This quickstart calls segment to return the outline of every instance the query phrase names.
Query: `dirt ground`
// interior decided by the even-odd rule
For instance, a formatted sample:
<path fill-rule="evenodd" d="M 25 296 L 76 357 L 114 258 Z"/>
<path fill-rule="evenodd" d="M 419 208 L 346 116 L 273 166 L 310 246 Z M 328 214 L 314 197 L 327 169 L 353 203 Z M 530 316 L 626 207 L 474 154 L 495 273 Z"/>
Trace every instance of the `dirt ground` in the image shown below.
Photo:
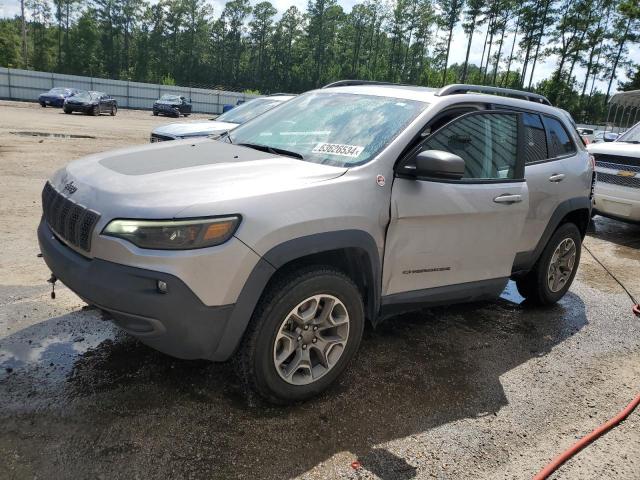
<path fill-rule="evenodd" d="M 59 110 L 26 103 L 0 102 L 0 231 L 3 235 L 0 253 L 0 479 L 47 478 L 169 478 L 444 479 L 529 479 L 559 452 L 619 411 L 640 391 L 640 321 L 632 317 L 630 299 L 585 249 L 573 288 L 559 304 L 546 310 L 528 307 L 510 286 L 497 302 L 425 310 L 392 318 L 376 330 L 367 329 L 361 350 L 347 374 L 322 397 L 298 406 L 283 409 L 246 401 L 229 365 L 176 360 L 151 350 L 113 327 L 63 286 L 56 288 L 58 298 L 51 300 L 47 269 L 39 257 L 35 231 L 40 215 L 40 193 L 46 178 L 56 169 L 85 154 L 148 141 L 151 127 L 175 121 L 145 112 L 120 110 L 116 117 L 67 116 Z M 640 479 L 640 410 L 630 418 L 562 467 L 553 479 Z M 640 298 L 640 227 L 598 217 L 584 244 Z M 12 132 L 35 132 L 87 135 L 95 138 L 64 138 L 20 136 Z M 361 461 L 361 469 L 352 469 L 353 460 Z"/>

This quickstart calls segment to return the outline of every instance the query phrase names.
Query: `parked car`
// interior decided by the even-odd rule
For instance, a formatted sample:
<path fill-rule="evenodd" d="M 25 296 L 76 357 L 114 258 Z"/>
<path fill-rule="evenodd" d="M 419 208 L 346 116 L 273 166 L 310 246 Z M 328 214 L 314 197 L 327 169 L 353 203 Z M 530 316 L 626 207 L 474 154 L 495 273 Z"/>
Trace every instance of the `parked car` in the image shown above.
<path fill-rule="evenodd" d="M 594 138 L 594 133 L 595 133 L 594 129 L 582 127 L 578 127 L 577 130 L 582 139 L 585 144 L 589 144 L 593 142 Z"/>
<path fill-rule="evenodd" d="M 208 136 L 213 135 L 219 135 L 230 130 L 247 121 L 271 109 L 292 98 L 292 95 L 271 95 L 271 96 L 254 99 L 240 105 L 226 112 L 214 119 L 202 122 L 176 123 L 161 126 L 154 129 L 151 134 L 150 140 L 152 143 L 161 141 Z"/>
<path fill-rule="evenodd" d="M 596 178 L 594 202 L 594 213 L 626 221 L 640 222 L 640 122 L 612 142 L 593 144 L 588 147 L 588 151 L 595 157 L 596 173 Z"/>
<path fill-rule="evenodd" d="M 41 252 L 52 274 L 89 303 L 109 313 L 116 324 L 150 346 L 175 357 L 224 361 L 233 356 L 246 384 L 273 403 L 302 401 L 329 387 L 344 370 L 360 346 L 365 320 L 375 324 L 400 309 L 498 298 L 511 277 L 528 303 L 553 304 L 565 295 L 576 273 L 591 209 L 592 163 L 569 118 L 539 94 L 469 85 L 453 85 L 436 89 L 345 80 L 301 95 L 235 128 L 217 141 L 208 138 L 146 146 L 98 154 L 71 163 L 47 181 L 42 195 L 44 215 L 38 229 Z"/>
<path fill-rule="evenodd" d="M 38 100 L 39 104 L 43 107 L 51 106 L 54 107 L 62 107 L 66 99 L 78 93 L 77 89 L 57 87 L 51 89 L 47 92 L 39 95 Z"/>
<path fill-rule="evenodd" d="M 160 114 L 178 117 L 181 115 L 188 117 L 192 111 L 192 104 L 183 96 L 179 95 L 165 94 L 160 97 L 160 99 L 156 100 L 153 105 L 153 115 L 157 116 Z"/>
<path fill-rule="evenodd" d="M 65 100 L 63 109 L 66 114 L 70 114 L 76 111 L 92 115 L 99 115 L 103 113 L 110 113 L 111 116 L 115 116 L 117 112 L 117 101 L 112 97 L 104 92 L 88 91 L 80 91 L 79 93 Z"/>
<path fill-rule="evenodd" d="M 595 131 L 593 141 L 590 143 L 598 143 L 611 142 L 615 141 L 618 137 L 619 135 L 618 133 L 601 131 Z"/>

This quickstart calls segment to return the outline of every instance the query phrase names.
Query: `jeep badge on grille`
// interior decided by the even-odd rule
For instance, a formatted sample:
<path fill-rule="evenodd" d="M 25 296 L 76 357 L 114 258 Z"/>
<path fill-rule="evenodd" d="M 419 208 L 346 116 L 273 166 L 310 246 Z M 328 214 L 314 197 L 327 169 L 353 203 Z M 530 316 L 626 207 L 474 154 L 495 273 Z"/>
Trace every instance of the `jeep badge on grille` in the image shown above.
<path fill-rule="evenodd" d="M 77 187 L 73 184 L 73 180 L 72 182 L 65 184 L 64 188 L 62 188 L 70 194 L 68 195 L 71 195 L 77 191 Z"/>

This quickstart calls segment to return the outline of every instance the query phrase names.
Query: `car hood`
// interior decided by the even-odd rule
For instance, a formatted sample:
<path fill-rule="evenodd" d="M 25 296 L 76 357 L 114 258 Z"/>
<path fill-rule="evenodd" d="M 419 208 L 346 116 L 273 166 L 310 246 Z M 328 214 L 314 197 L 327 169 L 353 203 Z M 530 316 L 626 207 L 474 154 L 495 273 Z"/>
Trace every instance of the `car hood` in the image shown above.
<path fill-rule="evenodd" d="M 207 215 L 239 213 L 238 201 L 303 188 L 307 185 L 340 177 L 348 169 L 313 163 L 263 152 L 205 138 L 152 144 L 94 155 L 73 162 L 56 173 L 51 181 L 53 186 L 79 204 L 99 212 L 104 220 L 112 218 L 176 218 L 190 206 L 207 204 L 217 206 L 221 211 L 210 211 Z"/>
<path fill-rule="evenodd" d="M 205 136 L 228 131 L 238 126 L 238 124 L 225 122 L 211 121 L 207 121 L 203 122 L 196 122 L 174 123 L 157 127 L 152 133 L 177 137 L 194 136 Z"/>
<path fill-rule="evenodd" d="M 157 105 L 166 105 L 178 107 L 181 105 L 181 102 L 168 100 L 156 100 L 154 103 Z"/>
<path fill-rule="evenodd" d="M 621 142 L 602 142 L 604 143 L 589 144 L 587 147 L 588 152 L 594 154 L 619 155 L 621 156 L 640 157 L 640 145 Z"/>
<path fill-rule="evenodd" d="M 84 100 L 73 97 L 67 97 L 66 100 L 67 103 L 72 104 L 85 105 L 97 103 L 97 100 L 92 100 L 94 99 L 88 100 Z"/>

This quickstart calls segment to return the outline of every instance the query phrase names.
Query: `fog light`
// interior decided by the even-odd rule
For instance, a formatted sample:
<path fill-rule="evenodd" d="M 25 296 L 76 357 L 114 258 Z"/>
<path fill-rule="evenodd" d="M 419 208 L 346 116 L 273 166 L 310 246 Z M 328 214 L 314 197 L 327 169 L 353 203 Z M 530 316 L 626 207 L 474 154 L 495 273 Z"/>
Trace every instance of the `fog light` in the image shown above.
<path fill-rule="evenodd" d="M 157 283 L 157 287 L 158 293 L 164 294 L 168 293 L 168 287 L 166 282 L 161 280 L 158 280 Z"/>

